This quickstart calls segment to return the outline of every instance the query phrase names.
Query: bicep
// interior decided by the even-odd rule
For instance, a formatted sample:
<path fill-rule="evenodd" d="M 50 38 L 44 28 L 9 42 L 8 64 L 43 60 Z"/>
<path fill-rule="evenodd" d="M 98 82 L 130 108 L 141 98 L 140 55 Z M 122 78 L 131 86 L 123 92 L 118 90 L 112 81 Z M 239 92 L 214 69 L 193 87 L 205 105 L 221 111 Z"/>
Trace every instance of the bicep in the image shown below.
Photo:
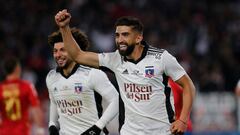
<path fill-rule="evenodd" d="M 78 54 L 76 59 L 75 59 L 77 63 L 91 67 L 98 68 L 99 68 L 99 61 L 98 54 L 93 52 L 83 52 Z"/>
<path fill-rule="evenodd" d="M 186 74 L 184 75 L 177 80 L 176 79 L 176 83 L 180 85 L 183 89 L 188 88 L 193 89 L 194 87 L 193 83 L 189 76 Z"/>

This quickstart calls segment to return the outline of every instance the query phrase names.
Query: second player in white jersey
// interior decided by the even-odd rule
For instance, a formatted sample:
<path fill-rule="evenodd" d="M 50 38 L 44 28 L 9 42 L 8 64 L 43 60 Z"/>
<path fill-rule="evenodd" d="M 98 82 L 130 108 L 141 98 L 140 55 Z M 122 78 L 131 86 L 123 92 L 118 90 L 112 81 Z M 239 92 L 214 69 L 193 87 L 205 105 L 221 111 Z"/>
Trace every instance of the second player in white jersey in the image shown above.
<path fill-rule="evenodd" d="M 64 44 L 62 41 L 61 33 L 58 31 L 51 34 L 48 38 L 48 42 L 53 48 L 53 55 L 55 60 L 57 64 L 57 68 L 50 71 L 47 76 L 46 81 L 49 93 L 50 103 L 49 131 L 50 135 L 103 135 L 104 130 L 106 134 L 105 125 L 116 116 L 118 112 L 118 94 L 115 88 L 108 79 L 105 73 L 99 70 L 87 67 L 82 66 L 78 64 L 70 59 L 68 54 L 65 49 Z M 73 33 L 75 38 L 82 48 L 85 50 L 89 44 L 87 38 L 83 33 L 76 29 L 72 29 L 70 33 Z M 108 103 L 106 109 L 101 117 L 101 113 L 102 110 L 101 105 L 101 101 L 96 99 L 100 98 L 96 93 L 100 94 Z"/>
<path fill-rule="evenodd" d="M 82 133 L 94 124 L 102 128 L 108 123 L 109 119 L 113 118 L 116 114 L 117 110 L 113 107 L 118 106 L 116 101 L 117 94 L 114 89 L 107 77 L 102 71 L 88 68 L 76 65 L 72 71 L 72 75 L 68 77 L 64 77 L 61 73 L 60 69 L 55 70 L 51 70 L 47 76 L 46 80 L 50 98 L 51 104 L 51 111 L 50 115 L 54 115 L 50 121 L 49 125 L 56 125 L 57 120 L 60 124 L 60 134 L 65 135 L 79 135 Z M 99 120 L 98 112 L 95 100 L 94 91 L 98 92 L 102 97 L 108 101 L 108 103 L 111 103 L 109 107 L 108 106 L 108 111 L 114 110 L 116 111 L 109 114 L 104 114 Z"/>
<path fill-rule="evenodd" d="M 131 131 L 140 131 L 138 132 L 133 132 L 133 134 L 140 134 L 142 129 L 147 135 L 146 131 L 156 131 L 156 128 L 158 134 L 170 132 L 170 126 L 172 121 L 174 121 L 173 118 L 168 110 L 169 107 L 173 107 L 173 96 L 168 97 L 165 93 L 165 87 L 163 83 L 163 75 L 164 73 L 169 76 L 175 80 L 177 80 L 181 77 L 186 73 L 173 56 L 166 51 L 161 49 L 150 47 L 145 43 L 141 43 L 145 45 L 145 47 L 141 57 L 138 62 L 134 62 L 126 58 L 121 56 L 118 51 L 111 53 L 105 53 L 99 54 L 99 58 L 100 66 L 108 67 L 110 69 L 114 72 L 119 86 L 121 97 L 124 103 L 125 109 L 125 122 L 121 130 L 129 130 L 134 129 Z M 166 101 L 167 97 L 170 100 L 169 105 Z"/>

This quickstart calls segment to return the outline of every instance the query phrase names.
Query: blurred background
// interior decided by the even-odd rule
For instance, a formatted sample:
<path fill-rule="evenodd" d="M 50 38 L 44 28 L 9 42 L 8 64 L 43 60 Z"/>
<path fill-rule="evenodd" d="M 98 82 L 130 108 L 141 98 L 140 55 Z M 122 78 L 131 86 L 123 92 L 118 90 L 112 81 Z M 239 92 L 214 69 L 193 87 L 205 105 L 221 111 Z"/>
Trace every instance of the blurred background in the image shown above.
<path fill-rule="evenodd" d="M 21 59 L 23 70 L 23 78 L 28 80 L 34 83 L 41 99 L 42 108 L 45 113 L 45 122 L 47 128 L 48 116 L 48 94 L 45 82 L 45 78 L 49 70 L 55 67 L 55 63 L 52 56 L 52 51 L 47 42 L 47 36 L 58 29 L 54 21 L 54 17 L 57 12 L 65 8 L 72 14 L 71 27 L 75 27 L 79 28 L 87 34 L 91 42 L 91 51 L 102 52 L 107 52 L 115 50 L 114 35 L 114 23 L 118 17 L 125 15 L 130 15 L 135 16 L 141 19 L 145 27 L 144 38 L 148 43 L 156 47 L 166 49 L 177 58 L 180 63 L 190 75 L 197 89 L 197 95 L 191 116 L 193 123 L 193 130 L 194 134 L 238 134 L 239 129 L 237 96 L 235 93 L 235 89 L 240 76 L 240 0 L 132 0 L 66 0 L 9 0 L 5 1 L 1 0 L 0 21 L 0 58 L 16 55 Z M 109 124 L 111 135 L 117 135 L 117 119 Z M 3 77 L 0 69 L 0 78 L 2 81 Z"/>

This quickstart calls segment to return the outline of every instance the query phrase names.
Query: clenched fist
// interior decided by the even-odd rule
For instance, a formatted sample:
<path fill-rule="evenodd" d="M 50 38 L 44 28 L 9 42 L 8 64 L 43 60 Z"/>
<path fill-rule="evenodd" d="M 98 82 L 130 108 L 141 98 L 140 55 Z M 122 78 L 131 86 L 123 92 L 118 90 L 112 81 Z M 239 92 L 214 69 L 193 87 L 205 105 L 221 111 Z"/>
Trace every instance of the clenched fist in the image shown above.
<path fill-rule="evenodd" d="M 58 12 L 55 16 L 55 21 L 57 25 L 61 28 L 68 26 L 70 22 L 71 16 L 70 12 L 69 14 L 68 12 L 65 8 L 64 10 Z"/>

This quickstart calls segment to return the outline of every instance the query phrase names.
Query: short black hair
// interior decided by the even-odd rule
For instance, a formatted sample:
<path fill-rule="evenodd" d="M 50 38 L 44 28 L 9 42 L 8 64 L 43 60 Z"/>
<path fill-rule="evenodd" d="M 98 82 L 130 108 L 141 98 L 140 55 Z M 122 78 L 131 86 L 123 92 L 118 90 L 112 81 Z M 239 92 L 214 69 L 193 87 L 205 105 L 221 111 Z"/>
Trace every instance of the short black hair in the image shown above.
<path fill-rule="evenodd" d="M 89 46 L 89 42 L 87 37 L 83 32 L 76 28 L 71 28 L 71 32 L 75 40 L 78 44 L 82 50 L 86 51 L 87 50 Z M 55 32 L 54 32 L 48 36 L 48 44 L 53 47 L 55 43 L 62 42 L 63 42 L 62 36 L 60 31 L 59 30 Z"/>
<path fill-rule="evenodd" d="M 143 34 L 143 31 L 144 27 L 142 23 L 138 18 L 131 16 L 124 16 L 119 18 L 118 18 L 115 24 L 115 28 L 118 26 L 131 26 L 133 30 L 134 30 L 142 34 Z"/>
<path fill-rule="evenodd" d="M 3 59 L 2 65 L 3 71 L 3 73 L 7 75 L 7 74 L 11 74 L 14 70 L 19 63 L 20 65 L 20 62 L 18 58 L 14 56 L 9 56 L 11 57 L 5 57 L 7 58 Z"/>

